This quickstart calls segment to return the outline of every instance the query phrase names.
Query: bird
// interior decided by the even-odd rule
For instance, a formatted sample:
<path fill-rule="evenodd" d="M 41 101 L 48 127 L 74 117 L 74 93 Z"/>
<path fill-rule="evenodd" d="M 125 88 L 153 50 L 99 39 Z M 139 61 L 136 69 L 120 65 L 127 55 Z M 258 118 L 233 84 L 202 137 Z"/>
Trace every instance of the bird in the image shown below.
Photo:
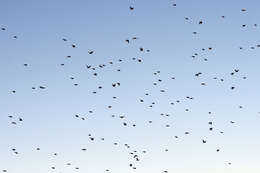
<path fill-rule="evenodd" d="M 95 51 L 91 50 L 87 52 L 90 54 L 93 54 L 94 52 Z"/>

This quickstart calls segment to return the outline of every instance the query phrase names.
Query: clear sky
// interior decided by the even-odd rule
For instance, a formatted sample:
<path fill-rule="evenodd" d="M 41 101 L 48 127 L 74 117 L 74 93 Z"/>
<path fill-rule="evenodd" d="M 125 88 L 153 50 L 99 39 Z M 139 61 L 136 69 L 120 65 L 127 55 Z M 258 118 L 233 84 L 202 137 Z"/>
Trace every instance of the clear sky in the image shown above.
<path fill-rule="evenodd" d="M 107 170 L 113 173 L 145 173 L 159 173 L 165 171 L 183 173 L 260 173 L 260 167 L 260 125 L 260 91 L 260 71 L 259 67 L 260 45 L 259 1 L 255 0 L 178 0 L 172 1 L 166 0 L 43 0 L 0 0 L 0 27 L 6 30 L 0 29 L 0 77 L 1 81 L 0 94 L 0 170 L 12 173 L 78 173 L 101 173 Z M 135 151 L 141 161 L 136 161 L 130 153 Z M 209 122 L 213 123 L 213 130 L 209 131 Z M 89 134 L 94 137 L 95 141 L 89 140 Z M 120 86 L 112 87 L 112 84 L 118 82 Z M 88 54 L 90 50 L 94 50 L 94 54 Z M 97 66 L 103 64 L 107 65 L 102 68 Z M 85 65 L 92 65 L 88 70 Z M 194 76 L 201 71 L 199 77 Z M 40 85 L 47 88 L 39 89 Z M 130 5 L 135 10 L 129 10 Z M 139 51 L 141 46 L 145 51 Z M 125 40 L 130 39 L 129 45 Z M 138 37 L 134 41 L 131 37 Z M 119 116 L 126 116 L 121 120 Z M 73 49 L 72 44 L 77 45 Z M 74 117 L 79 114 L 80 118 Z M 238 73 L 233 71 L 239 69 Z M 127 126 L 122 125 L 126 122 Z"/>

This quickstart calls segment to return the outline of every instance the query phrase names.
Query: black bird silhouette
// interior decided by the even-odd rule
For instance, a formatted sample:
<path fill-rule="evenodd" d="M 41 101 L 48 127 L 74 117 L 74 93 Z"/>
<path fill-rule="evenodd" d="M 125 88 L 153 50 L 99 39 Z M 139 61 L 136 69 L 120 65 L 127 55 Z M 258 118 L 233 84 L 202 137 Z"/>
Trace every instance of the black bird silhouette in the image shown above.
<path fill-rule="evenodd" d="M 92 51 L 88 51 L 89 54 L 93 54 L 95 52 L 91 50 Z"/>

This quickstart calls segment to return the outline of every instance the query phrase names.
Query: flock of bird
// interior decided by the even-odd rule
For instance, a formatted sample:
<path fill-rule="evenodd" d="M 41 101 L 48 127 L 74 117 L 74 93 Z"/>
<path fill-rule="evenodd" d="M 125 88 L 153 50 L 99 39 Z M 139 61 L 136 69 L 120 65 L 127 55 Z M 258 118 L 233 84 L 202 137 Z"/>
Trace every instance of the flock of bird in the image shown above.
<path fill-rule="evenodd" d="M 101 71 L 106 73 L 106 69 L 111 67 L 116 64 L 116 73 L 120 73 L 124 68 L 124 64 L 125 59 L 118 59 L 116 60 L 102 63 L 97 65 L 89 64 L 85 64 L 83 68 L 89 72 L 90 72 L 94 79 L 99 76 Z M 130 158 L 128 165 L 129 169 L 138 170 L 138 166 L 141 161 L 143 156 L 148 152 L 153 152 L 146 150 L 138 150 L 130 144 L 118 141 L 114 141 L 112 145 L 116 146 L 121 145 L 128 149 L 128 153 Z M 200 71 L 196 72 L 192 77 L 196 80 L 201 81 L 197 84 L 203 87 L 208 86 L 208 82 L 216 81 L 225 82 L 229 76 L 234 76 L 238 76 L 242 80 L 247 80 L 247 76 L 242 74 L 240 68 L 230 69 L 230 75 L 228 76 L 215 76 L 211 79 L 206 78 L 209 81 L 203 81 L 202 76 L 207 75 Z M 163 70 L 155 70 L 150 77 L 154 80 L 149 87 L 154 88 L 160 93 L 164 93 L 166 94 L 172 92 L 170 89 L 165 89 L 161 87 L 165 80 L 177 81 L 175 80 L 182 77 L 180 76 L 169 76 L 167 80 L 160 76 Z M 120 126 L 132 128 L 136 128 L 137 126 L 141 126 L 145 124 L 151 125 L 157 120 L 149 119 L 145 122 L 132 122 L 128 116 L 120 114 L 121 115 L 112 114 L 110 118 L 118 118 L 120 121 Z M 149 96 L 153 95 L 153 92 L 148 92 L 144 90 L 142 95 L 138 96 L 137 102 L 141 104 L 142 107 L 151 109 L 155 107 L 160 107 L 160 97 L 153 101 L 150 101 Z M 189 61 L 193 61 L 195 59 L 199 61 L 210 61 L 210 54 L 205 59 L 204 57 L 215 49 L 211 46 L 202 48 L 191 55 Z M 185 105 L 186 102 L 193 101 L 197 99 L 193 96 L 188 95 L 170 102 L 169 101 L 168 106 L 175 106 L 179 104 Z M 116 80 L 111 83 L 110 90 L 115 91 L 112 100 L 119 100 L 120 95 L 117 95 L 116 89 L 121 87 L 125 84 L 120 81 Z M 26 119 L 15 115 L 7 115 L 12 126 L 22 125 Z M 209 132 L 216 131 L 220 134 L 224 134 L 224 130 L 219 130 L 214 124 L 214 119 L 207 122 Z M 69 49 L 77 49 L 78 45 L 72 42 L 67 38 L 61 38 L 59 43 L 69 45 Z M 133 36 L 132 38 L 125 38 L 122 42 L 127 45 L 133 44 L 142 37 Z M 103 137 L 99 137 L 92 134 L 88 134 L 88 138 L 90 142 L 99 141 L 99 142 L 107 140 Z M 88 121 L 89 117 L 82 114 L 76 113 L 70 117 L 82 121 Z M 144 60 L 142 57 L 135 57 L 129 59 L 139 65 L 150 62 Z M 148 57 L 153 51 L 149 49 L 141 46 L 135 51 L 142 53 L 146 53 Z M 31 86 L 32 91 L 38 89 L 48 91 L 49 86 L 39 84 L 38 86 Z M 99 85 L 95 90 L 89 91 L 93 94 L 99 94 L 106 86 Z M 9 90 L 10 94 L 16 94 L 21 91 L 18 86 L 17 86 Z M 71 76 L 69 77 L 75 87 L 79 86 L 80 82 L 74 82 L 77 77 Z M 58 172 L 62 172 L 62 170 L 54 165 L 49 166 L 49 170 L 57 170 Z M 11 148 L 11 151 L 16 155 L 22 154 L 21 153 L 18 148 Z M 208 141 L 206 137 L 204 138 L 198 139 L 202 145 L 206 145 Z M 162 117 L 172 117 L 171 113 L 163 112 L 159 114 Z M 90 56 L 94 55 L 99 50 L 91 50 L 86 51 Z M 226 89 L 232 90 L 236 90 L 239 86 L 232 85 Z M 176 140 L 182 137 L 182 134 L 170 136 Z M 130 13 L 134 13 L 136 9 L 134 6 L 129 6 Z M 8 27 L 1 27 L 1 34 L 8 31 Z M 29 63 L 23 63 L 24 68 L 30 68 L 31 64 Z M 183 131 L 183 135 L 190 135 L 193 131 Z M 8 168 L 4 168 L 1 162 L 2 172 L 9 172 Z M 105 168 L 104 172 L 113 172 L 113 168 Z M 106 109 L 112 109 L 114 108 L 113 104 L 106 105 Z M 248 48 L 251 49 L 260 48 L 260 45 L 254 45 Z M 170 128 L 173 124 L 167 123 L 163 125 L 166 128 Z M 198 25 L 204 25 L 205 23 L 202 19 L 197 22 Z M 187 106 L 182 112 L 189 112 L 192 110 Z M 88 110 L 88 115 L 95 114 L 95 110 Z M 232 165 L 232 161 L 223 161 L 223 164 Z M 236 124 L 235 120 L 229 120 L 228 121 L 231 125 Z M 170 171 L 166 169 L 162 169 L 162 173 L 170 173 Z M 220 20 L 227 19 L 225 15 L 219 16 Z M 79 148 L 83 153 L 89 149 L 85 148 Z M 215 152 L 221 152 L 222 148 L 215 148 Z M 195 35 L 200 34 L 196 31 L 192 31 L 191 35 Z M 72 162 L 68 162 L 63 165 L 73 166 Z M 80 170 L 79 166 L 74 165 L 74 170 Z M 190 17 L 184 17 L 184 21 L 190 21 Z M 65 57 L 70 60 L 73 58 L 70 54 Z M 244 13 L 248 11 L 243 8 L 239 12 Z M 15 34 L 11 39 L 20 39 Z M 35 151 L 41 151 L 41 147 L 36 147 Z M 207 114 L 212 116 L 213 112 L 209 110 Z M 64 66 L 67 64 L 61 61 L 60 66 Z M 238 105 L 238 109 L 243 109 L 243 105 Z M 165 148 L 163 152 L 168 152 L 169 148 Z M 52 154 L 58 157 L 58 151 Z M 249 26 L 243 23 L 242 28 Z M 175 4 L 171 5 L 175 8 L 179 7 Z M 254 23 L 253 27 L 258 27 L 258 25 Z M 237 49 L 246 49 L 242 46 Z M 127 92 L 132 92 L 128 90 Z M 239 80 L 237 77 L 236 80 Z"/>

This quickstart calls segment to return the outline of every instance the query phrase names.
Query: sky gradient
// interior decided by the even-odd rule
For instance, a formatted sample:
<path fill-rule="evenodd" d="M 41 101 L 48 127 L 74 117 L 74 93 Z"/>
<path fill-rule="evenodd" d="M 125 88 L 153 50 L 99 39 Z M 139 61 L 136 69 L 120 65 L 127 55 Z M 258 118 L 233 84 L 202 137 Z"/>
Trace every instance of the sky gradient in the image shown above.
<path fill-rule="evenodd" d="M 0 76 L 1 80 L 0 95 L 0 168 L 10 173 L 39 173 L 104 172 L 108 169 L 113 173 L 143 172 L 158 173 L 166 170 L 170 173 L 220 173 L 260 173 L 260 140 L 259 136 L 260 126 L 260 91 L 260 68 L 260 48 L 256 46 L 260 43 L 259 0 L 225 0 L 212 1 L 200 0 L 196 1 L 184 0 L 169 1 L 129 0 L 79 0 L 75 1 L 63 0 L 1 0 L 0 5 L 0 27 L 7 30 L 0 30 Z M 140 156 L 140 162 L 135 162 L 129 153 L 136 150 Z M 10 123 L 21 116 L 24 120 L 14 125 Z M 86 118 L 85 122 L 75 117 L 76 114 Z M 130 162 L 137 166 L 136 171 L 129 167 Z M 213 121 L 213 131 L 208 130 L 210 121 Z M 96 66 L 96 70 L 87 69 L 86 65 Z M 111 87 L 114 82 L 120 82 L 120 87 Z M 149 52 L 138 51 L 140 47 L 151 50 Z M 94 141 L 89 140 L 88 133 L 95 137 Z M 16 148 L 18 155 L 12 153 L 12 148 Z M 106 64 L 105 68 L 98 68 L 99 64 Z M 230 75 L 235 69 L 239 69 L 238 73 Z M 194 75 L 199 72 L 203 73 L 199 78 Z M 128 150 L 123 144 L 128 144 L 132 147 Z M 119 119 L 119 115 L 124 115 L 127 119 Z M 141 63 L 131 58 L 143 59 Z M 134 11 L 129 10 L 129 6 L 134 6 Z M 168 117 L 160 115 L 162 113 L 171 115 Z M 87 52 L 94 49 L 92 56 Z M 201 139 L 206 139 L 207 143 L 203 144 Z M 195 97 L 190 101 L 186 96 Z M 125 39 L 130 39 L 130 44 L 126 43 Z M 198 52 L 196 58 L 190 57 Z M 123 122 L 127 122 L 128 126 L 123 126 Z M 156 102 L 150 109 L 151 102 Z M 139 37 L 133 41 L 131 37 Z M 39 89 L 43 85 L 47 89 Z M 71 48 L 74 43 L 77 48 Z M 224 83 L 218 80 L 224 78 Z M 206 82 L 206 87 L 200 84 Z M 145 103 L 139 103 L 142 98 Z M 187 130 L 190 135 L 184 135 Z M 215 152 L 218 147 L 221 152 Z M 247 9 L 243 13 L 240 9 Z M 69 40 L 64 43 L 63 38 Z M 231 90 L 232 85 L 237 88 Z M 59 153 L 55 157 L 52 153 Z M 69 161 L 72 165 L 66 166 Z M 204 21 L 200 26 L 199 21 Z M 104 142 L 99 138 L 105 138 Z M 157 71 L 161 72 L 154 76 Z M 169 128 L 165 127 L 169 123 Z M 96 72 L 97 76 L 92 75 Z M 37 151 L 38 146 L 41 150 Z"/>

